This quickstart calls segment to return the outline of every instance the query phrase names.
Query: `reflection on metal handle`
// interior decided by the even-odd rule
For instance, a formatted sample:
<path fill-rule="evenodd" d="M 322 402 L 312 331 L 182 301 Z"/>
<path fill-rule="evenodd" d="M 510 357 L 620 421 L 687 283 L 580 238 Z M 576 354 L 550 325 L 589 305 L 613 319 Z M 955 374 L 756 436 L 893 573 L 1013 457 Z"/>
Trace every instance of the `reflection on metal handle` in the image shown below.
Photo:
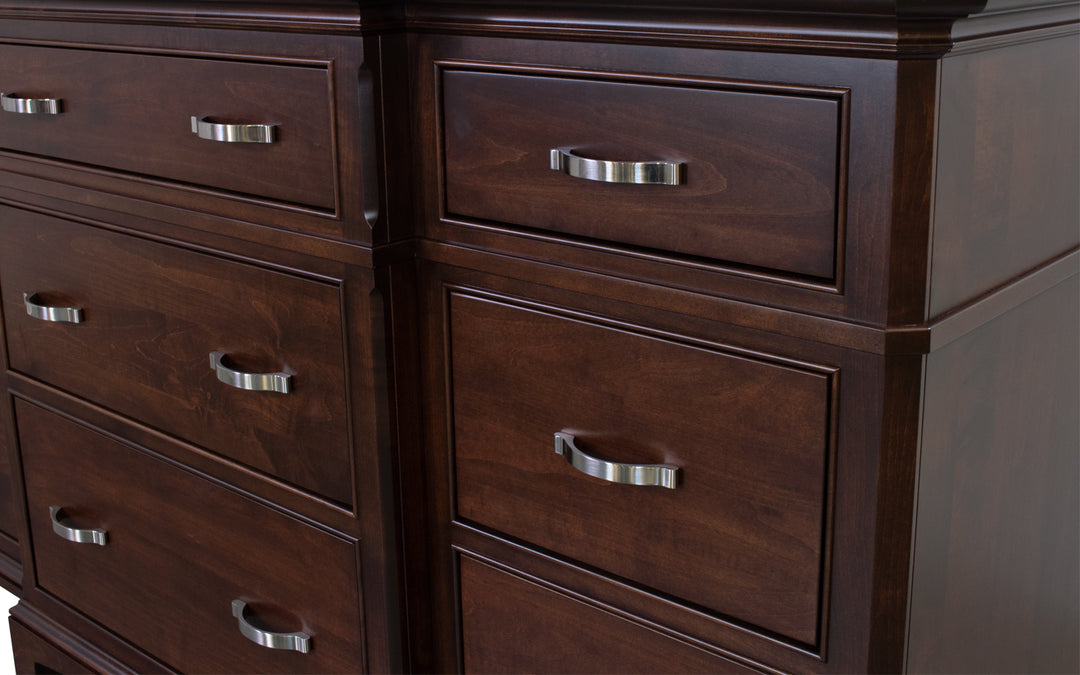
<path fill-rule="evenodd" d="M 24 114 L 48 114 L 55 115 L 61 113 L 61 100 L 52 98 L 23 98 L 14 94 L 0 93 L 0 108 L 5 112 Z"/>
<path fill-rule="evenodd" d="M 275 125 L 267 124 L 226 124 L 211 122 L 208 117 L 191 116 L 191 131 L 203 139 L 228 143 L 275 143 Z"/>
<path fill-rule="evenodd" d="M 81 323 L 83 319 L 83 309 L 74 307 L 59 307 L 40 304 L 39 299 L 36 293 L 24 293 L 24 301 L 27 313 L 30 316 L 43 321 L 56 322 Z"/>
<path fill-rule="evenodd" d="M 232 614 L 238 621 L 239 631 L 249 640 L 267 648 L 289 650 L 305 653 L 311 652 L 311 637 L 303 632 L 285 633 L 280 633 L 263 630 L 255 627 L 245 617 L 246 604 L 243 600 L 235 599 L 232 603 Z"/>
<path fill-rule="evenodd" d="M 53 505 L 49 507 L 53 529 L 56 534 L 67 540 L 78 543 L 87 543 L 102 546 L 107 545 L 107 532 L 103 529 L 82 529 L 69 527 L 61 522 L 66 516 L 63 507 Z"/>
<path fill-rule="evenodd" d="M 225 352 L 215 351 L 209 354 L 211 369 L 215 371 L 220 381 L 236 388 L 253 391 L 271 391 L 286 394 L 290 393 L 291 376 L 286 373 L 248 373 L 229 368 L 224 364 Z"/>
<path fill-rule="evenodd" d="M 635 465 L 606 461 L 591 456 L 576 448 L 574 435 L 558 432 L 555 435 L 555 452 L 565 457 L 574 468 L 588 475 L 614 483 L 644 486 L 657 486 L 673 489 L 677 487 L 679 468 L 671 465 Z"/>
<path fill-rule="evenodd" d="M 616 161 L 589 159 L 575 154 L 573 150 L 565 148 L 550 149 L 550 169 L 563 172 L 575 178 L 611 183 L 669 185 L 679 185 L 685 183 L 685 163 L 660 161 L 650 162 Z"/>

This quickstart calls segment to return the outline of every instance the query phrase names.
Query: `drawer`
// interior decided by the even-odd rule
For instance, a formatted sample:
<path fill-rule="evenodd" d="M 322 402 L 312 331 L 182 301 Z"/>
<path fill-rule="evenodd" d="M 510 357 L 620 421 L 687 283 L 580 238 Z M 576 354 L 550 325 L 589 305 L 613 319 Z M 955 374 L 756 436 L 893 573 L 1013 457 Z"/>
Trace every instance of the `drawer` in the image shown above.
<path fill-rule="evenodd" d="M 351 465 L 348 441 L 340 289 L 334 285 L 29 212 L 0 208 L 0 265 L 10 367 L 304 489 L 347 505 L 352 503 Z M 81 323 L 32 317 L 27 298 L 41 306 L 79 308 Z M 257 374 L 288 376 L 289 392 L 247 390 L 237 386 L 265 386 Z M 220 368 L 210 366 L 220 352 Z"/>
<path fill-rule="evenodd" d="M 768 269 L 801 277 L 835 279 L 837 262 L 843 96 L 839 91 L 770 88 L 678 82 L 627 81 L 446 69 L 441 78 L 446 211 L 448 215 L 510 224 L 645 249 Z M 663 179 L 657 164 L 678 166 L 679 184 L 640 184 L 636 181 Z"/>
<path fill-rule="evenodd" d="M 552 587 L 543 586 L 470 557 L 462 556 L 459 565 L 461 598 L 464 670 L 468 673 L 739 673 L 754 672 L 604 609 L 581 601 Z"/>
<path fill-rule="evenodd" d="M 172 56 L 82 49 L 0 45 L 0 90 L 8 97 L 0 117 L 0 148 L 290 203 L 332 209 L 336 203 L 331 80 L 328 67 L 213 58 Z M 232 139 L 243 138 L 238 125 L 273 125 L 273 142 L 228 142 L 201 138 L 192 128 L 192 118 L 223 126 L 204 127 L 211 138 Z M 58 100 L 57 113 L 35 112 L 32 100 Z"/>
<path fill-rule="evenodd" d="M 799 645 L 817 645 L 825 559 L 825 531 L 834 370 L 735 353 L 582 318 L 459 291 L 449 299 L 450 388 L 452 392 L 454 490 L 457 519 L 508 536 L 617 577 L 723 619 L 739 622 Z M 623 484 L 636 478 L 656 485 Z"/>
<path fill-rule="evenodd" d="M 37 583 L 40 587 L 182 672 L 360 672 L 363 662 L 356 543 L 297 520 L 75 422 L 22 401 L 16 402 Z M 249 632 L 304 633 L 308 652 L 263 647 L 241 633 L 241 620 Z M 234 616 L 234 600 L 246 604 L 240 618 Z"/>

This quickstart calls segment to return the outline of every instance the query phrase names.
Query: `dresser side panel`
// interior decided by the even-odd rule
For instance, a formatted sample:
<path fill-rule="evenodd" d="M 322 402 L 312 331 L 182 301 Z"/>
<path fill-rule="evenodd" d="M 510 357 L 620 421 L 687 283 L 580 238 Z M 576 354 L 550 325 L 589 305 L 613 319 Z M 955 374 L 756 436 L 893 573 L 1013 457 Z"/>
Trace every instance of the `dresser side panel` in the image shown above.
<path fill-rule="evenodd" d="M 1080 117 L 1078 37 L 1072 36 L 947 57 L 942 61 L 931 279 L 929 317 L 937 316 L 963 304 L 1075 247 L 1080 239 L 1080 198 L 1076 189 L 1080 182 Z"/>
<path fill-rule="evenodd" d="M 1078 286 L 1075 276 L 928 356 L 911 588 L 907 666 L 908 672 L 1076 672 L 1080 665 L 1078 605 L 1080 570 L 1078 559 L 1078 430 L 1076 412 L 1080 408 Z"/>

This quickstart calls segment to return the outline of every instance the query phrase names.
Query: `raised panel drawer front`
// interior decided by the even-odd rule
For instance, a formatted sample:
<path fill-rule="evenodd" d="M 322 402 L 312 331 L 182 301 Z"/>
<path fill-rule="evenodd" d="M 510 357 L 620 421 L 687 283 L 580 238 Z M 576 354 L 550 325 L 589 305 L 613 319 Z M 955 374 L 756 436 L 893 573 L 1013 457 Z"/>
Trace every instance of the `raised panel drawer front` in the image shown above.
<path fill-rule="evenodd" d="M 196 673 L 285 672 L 361 672 L 363 665 L 356 543 L 300 521 L 78 423 L 21 400 L 16 403 L 37 582 L 39 586 L 180 671 Z M 96 541 L 79 541 L 73 533 L 98 532 Z"/>
<path fill-rule="evenodd" d="M 762 268 L 796 276 L 830 280 L 836 278 L 843 92 L 698 82 L 604 80 L 597 77 L 557 77 L 446 68 L 441 78 L 447 216 L 493 221 L 676 254 Z"/>
<path fill-rule="evenodd" d="M 756 672 L 677 640 L 656 630 L 565 594 L 558 589 L 541 585 L 467 556 L 462 556 L 459 563 L 461 595 L 464 670 L 468 673 L 512 673 L 531 672 L 554 673 L 742 673 Z"/>
<path fill-rule="evenodd" d="M 734 621 L 796 645 L 817 646 L 822 616 L 828 471 L 835 371 L 810 364 L 788 364 L 777 358 L 746 356 L 593 320 L 459 291 L 448 300 L 456 517 L 610 574 L 723 619 Z"/>
<path fill-rule="evenodd" d="M 30 212 L 0 208 L 0 263 L 10 367 L 304 489 L 344 504 L 352 504 L 351 464 L 348 441 L 340 290 L 338 286 Z"/>
<path fill-rule="evenodd" d="M 327 66 L 88 50 L 0 44 L 0 90 L 6 97 L 0 115 L 0 148 L 290 203 L 332 209 L 337 201 L 331 80 Z M 53 101 L 51 107 L 34 101 Z"/>

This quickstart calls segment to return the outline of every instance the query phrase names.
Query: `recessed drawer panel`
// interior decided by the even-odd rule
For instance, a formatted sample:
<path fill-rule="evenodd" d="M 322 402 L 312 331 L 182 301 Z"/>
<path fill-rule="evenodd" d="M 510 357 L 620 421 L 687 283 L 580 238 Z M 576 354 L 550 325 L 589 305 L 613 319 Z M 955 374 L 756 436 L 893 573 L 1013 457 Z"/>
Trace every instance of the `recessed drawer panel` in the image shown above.
<path fill-rule="evenodd" d="M 456 517 L 515 538 L 702 609 L 718 617 L 738 621 L 806 646 L 817 644 L 823 579 L 827 472 L 833 371 L 809 365 L 797 366 L 766 358 L 753 358 L 462 292 L 451 295 L 449 320 Z"/>
<path fill-rule="evenodd" d="M 16 402 L 37 582 L 39 586 L 182 672 L 221 673 L 260 672 L 362 672 L 363 662 L 356 543 L 297 520 L 86 427 L 22 401 Z M 255 640 L 289 647 L 261 646 Z"/>
<path fill-rule="evenodd" d="M 0 148 L 71 161 L 281 201 L 330 209 L 336 205 L 330 82 L 329 69 L 277 63 L 9 45 L 0 45 L 0 90 L 5 96 L 0 118 Z"/>
<path fill-rule="evenodd" d="M 461 556 L 459 565 L 461 596 L 464 670 L 468 673 L 737 673 L 756 672 L 677 640 L 643 625 L 567 595 L 554 588 L 545 587 L 467 556 Z"/>
<path fill-rule="evenodd" d="M 4 269 L 3 299 L 10 367 L 305 489 L 345 504 L 352 504 L 351 467 L 346 427 L 345 374 L 339 290 L 337 286 L 28 212 L 0 208 L 0 269 Z"/>
<path fill-rule="evenodd" d="M 504 223 L 821 279 L 836 277 L 838 239 L 842 97 L 840 92 L 735 88 L 731 85 L 665 84 L 447 69 L 441 74 L 446 208 L 449 215 Z"/>

